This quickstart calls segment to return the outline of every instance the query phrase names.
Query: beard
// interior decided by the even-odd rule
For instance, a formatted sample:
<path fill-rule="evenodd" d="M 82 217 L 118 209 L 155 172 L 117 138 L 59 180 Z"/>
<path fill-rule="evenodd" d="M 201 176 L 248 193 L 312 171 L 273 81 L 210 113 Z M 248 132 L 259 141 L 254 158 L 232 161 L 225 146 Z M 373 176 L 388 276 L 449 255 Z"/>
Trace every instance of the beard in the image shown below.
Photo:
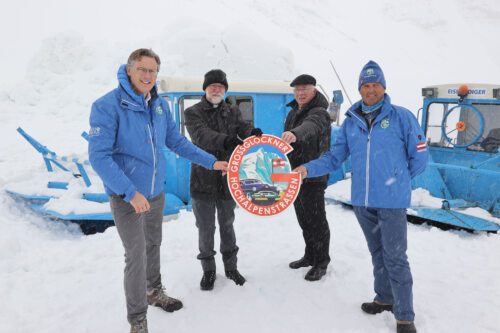
<path fill-rule="evenodd" d="M 224 97 L 224 94 L 214 94 L 208 95 L 207 93 L 207 100 L 213 104 L 217 105 L 221 103 Z"/>

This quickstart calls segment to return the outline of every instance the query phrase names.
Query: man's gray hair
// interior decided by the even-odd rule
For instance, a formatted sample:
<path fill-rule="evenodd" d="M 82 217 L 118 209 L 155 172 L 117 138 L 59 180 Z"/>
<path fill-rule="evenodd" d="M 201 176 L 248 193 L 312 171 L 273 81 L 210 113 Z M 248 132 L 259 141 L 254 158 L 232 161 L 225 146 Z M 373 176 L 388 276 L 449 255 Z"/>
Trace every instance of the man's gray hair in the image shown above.
<path fill-rule="evenodd" d="M 161 65 L 160 57 L 151 49 L 141 48 L 132 52 L 129 57 L 127 61 L 127 67 L 132 67 L 135 62 L 138 61 L 143 57 L 149 57 L 154 58 L 158 66 L 158 71 L 160 68 L 160 63 Z"/>

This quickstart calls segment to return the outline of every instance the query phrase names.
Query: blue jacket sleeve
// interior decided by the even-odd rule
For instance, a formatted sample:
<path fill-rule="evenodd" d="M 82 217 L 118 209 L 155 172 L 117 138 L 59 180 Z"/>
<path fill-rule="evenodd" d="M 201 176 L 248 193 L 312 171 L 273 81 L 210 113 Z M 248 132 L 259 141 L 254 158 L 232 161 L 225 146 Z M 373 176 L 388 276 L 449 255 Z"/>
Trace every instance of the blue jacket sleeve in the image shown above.
<path fill-rule="evenodd" d="M 104 108 L 96 103 L 93 103 L 91 111 L 90 120 L 89 147 L 88 145 L 89 156 L 89 160 L 93 168 L 107 187 L 117 194 L 125 194 L 124 200 L 128 202 L 133 198 L 137 190 L 131 181 L 113 159 L 112 154 L 114 147 L 116 134 L 118 127 L 117 114 L 110 108 Z"/>
<path fill-rule="evenodd" d="M 344 121 L 336 137 L 334 145 L 331 146 L 330 150 L 325 153 L 317 159 L 304 164 L 307 170 L 307 178 L 314 177 L 322 176 L 328 174 L 336 169 L 340 167 L 343 162 L 349 155 L 349 149 L 347 143 L 345 126 L 346 128 L 346 121 Z"/>
<path fill-rule="evenodd" d="M 416 118 L 410 111 L 406 110 L 407 112 L 407 123 L 405 127 L 406 131 L 406 148 L 408 156 L 408 165 L 410 173 L 411 179 L 423 172 L 427 165 L 428 161 L 428 151 L 425 137 L 423 132 Z"/>
<path fill-rule="evenodd" d="M 164 109 L 169 111 L 166 112 L 167 122 L 167 132 L 165 145 L 174 152 L 196 164 L 197 164 L 209 170 L 213 170 L 213 166 L 217 159 L 212 155 L 199 148 L 184 137 L 178 130 L 176 124 L 171 115 L 168 105 L 162 101 Z"/>

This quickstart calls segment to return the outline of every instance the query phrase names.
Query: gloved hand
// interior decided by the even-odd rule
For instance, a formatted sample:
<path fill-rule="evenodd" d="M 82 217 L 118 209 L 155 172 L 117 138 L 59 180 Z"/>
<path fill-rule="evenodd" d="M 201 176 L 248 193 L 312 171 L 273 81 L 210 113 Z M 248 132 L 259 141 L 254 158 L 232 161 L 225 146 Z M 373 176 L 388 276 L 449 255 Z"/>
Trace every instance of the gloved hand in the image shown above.
<path fill-rule="evenodd" d="M 258 136 L 258 137 L 262 136 L 263 133 L 261 129 L 259 128 L 253 128 L 250 133 L 252 135 Z"/>
<path fill-rule="evenodd" d="M 239 145 L 243 144 L 243 141 L 239 138 L 236 136 L 229 136 L 225 139 L 224 144 L 225 149 L 231 150 L 231 151 L 233 150 Z"/>

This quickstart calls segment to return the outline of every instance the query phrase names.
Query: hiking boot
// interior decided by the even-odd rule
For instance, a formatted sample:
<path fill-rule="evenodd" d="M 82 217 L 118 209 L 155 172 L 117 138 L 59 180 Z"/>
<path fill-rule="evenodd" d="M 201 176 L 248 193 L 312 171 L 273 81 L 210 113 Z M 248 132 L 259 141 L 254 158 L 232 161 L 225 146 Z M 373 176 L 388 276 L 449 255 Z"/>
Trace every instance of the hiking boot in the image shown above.
<path fill-rule="evenodd" d="M 304 257 L 303 257 L 300 259 L 289 263 L 289 267 L 293 269 L 296 269 L 304 267 L 308 267 L 312 265 L 312 264 L 309 260 Z"/>
<path fill-rule="evenodd" d="M 380 313 L 384 311 L 388 311 L 392 312 L 392 310 L 393 306 L 389 304 L 383 304 L 373 301 L 375 302 L 363 303 L 362 302 L 361 309 L 366 313 L 374 315 Z"/>
<path fill-rule="evenodd" d="M 131 326 L 130 333 L 148 333 L 147 322 L 146 318 L 144 316 L 144 318 L 140 320 L 135 323 L 131 324 Z"/>
<path fill-rule="evenodd" d="M 183 307 L 183 305 L 181 301 L 172 297 L 167 296 L 164 288 L 161 286 L 147 292 L 147 300 L 148 304 L 154 306 L 162 308 L 164 311 L 171 312 L 177 311 Z"/>
<path fill-rule="evenodd" d="M 327 269 L 326 267 L 317 266 L 313 266 L 306 274 L 304 278 L 309 281 L 317 281 L 321 279 L 326 273 Z"/>
<path fill-rule="evenodd" d="M 397 333 L 416 333 L 417 331 L 413 321 L 398 321 L 397 324 Z"/>
<path fill-rule="evenodd" d="M 226 269 L 225 273 L 227 278 L 234 281 L 236 285 L 238 285 L 242 286 L 246 281 L 246 279 L 237 271 L 239 270 L 231 270 L 227 271 Z"/>
<path fill-rule="evenodd" d="M 204 272 L 203 276 L 200 282 L 200 286 L 201 290 L 212 290 L 214 286 L 214 284 L 216 277 L 216 272 L 214 271 L 208 271 Z"/>

